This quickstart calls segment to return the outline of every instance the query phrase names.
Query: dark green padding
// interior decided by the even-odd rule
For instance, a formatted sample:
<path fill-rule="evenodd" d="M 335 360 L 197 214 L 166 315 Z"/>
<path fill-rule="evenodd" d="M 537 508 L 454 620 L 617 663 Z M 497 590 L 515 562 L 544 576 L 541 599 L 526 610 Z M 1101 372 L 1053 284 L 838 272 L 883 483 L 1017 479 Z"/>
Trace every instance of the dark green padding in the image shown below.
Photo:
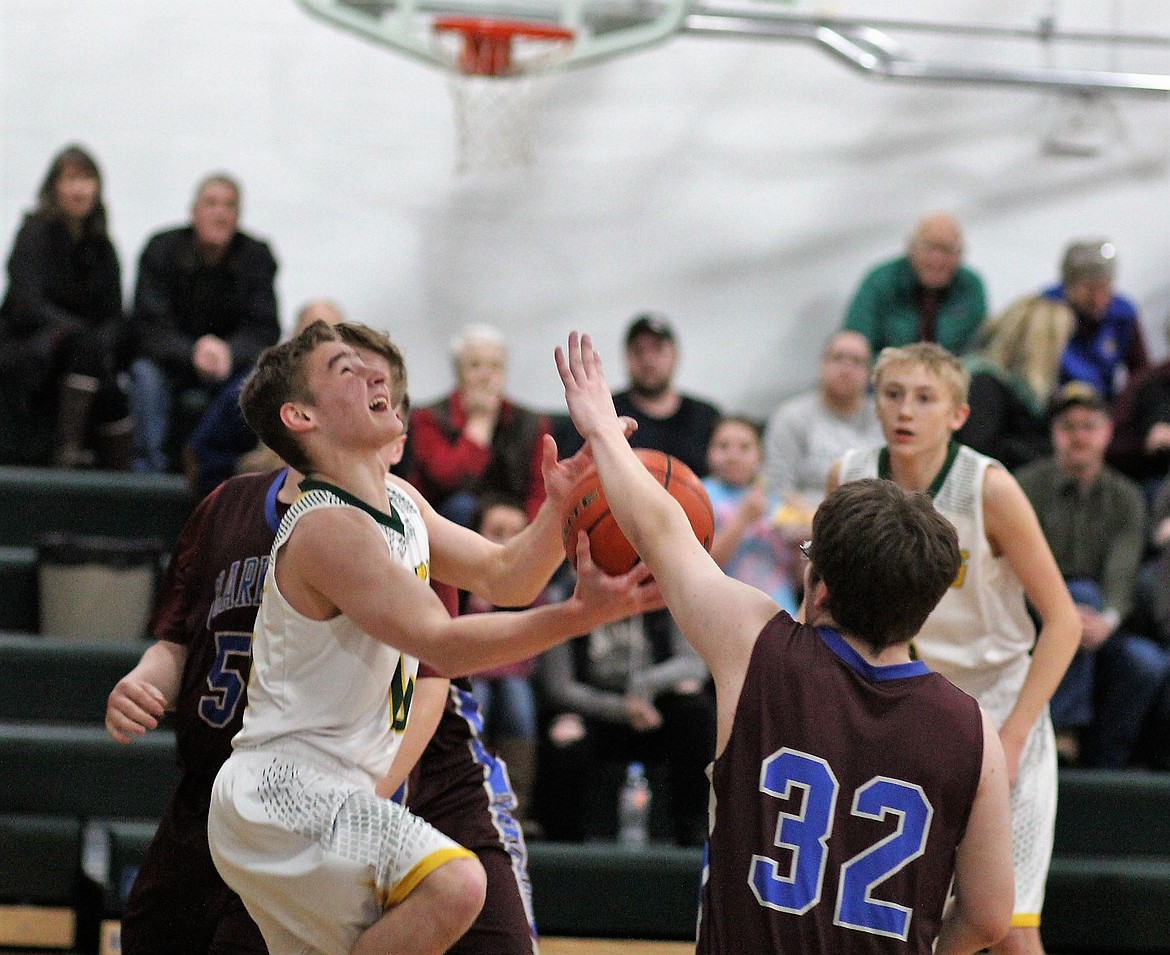
<path fill-rule="evenodd" d="M 1170 953 L 1170 847 L 1163 846 L 1165 856 L 1158 858 L 1082 856 L 1056 856 L 1051 864 L 1041 932 L 1047 951 L 1101 955 L 1112 953 Z"/>
<path fill-rule="evenodd" d="M 38 629 L 39 606 L 38 599 L 37 556 L 36 549 L 29 547 L 0 547 L 0 630 L 32 633 Z"/>
<path fill-rule="evenodd" d="M 1117 771 L 1061 769 L 1060 774 L 1055 849 L 1056 855 L 1161 855 L 1170 858 L 1170 773 L 1131 770 Z"/>
<path fill-rule="evenodd" d="M 73 903 L 80 870 L 81 844 L 81 824 L 79 818 L 64 816 L 33 816 L 2 813 L 0 817 L 0 904 L 15 905 L 68 905 Z"/>
<path fill-rule="evenodd" d="M 654 845 L 631 851 L 611 844 L 567 844 L 534 842 L 529 844 L 529 869 L 533 887 L 533 905 L 538 929 L 544 935 L 589 936 L 685 940 L 694 938 L 697 917 L 701 870 L 701 850 Z"/>
<path fill-rule="evenodd" d="M 161 729 L 124 746 L 114 742 L 100 725 L 28 724 L 5 722 L 0 727 L 0 812 L 83 818 L 93 816 L 115 816 L 136 818 L 160 816 L 179 775 L 175 762 L 173 732 Z"/>
<path fill-rule="evenodd" d="M 43 536 L 51 532 L 158 540 L 168 551 L 195 503 L 185 478 L 181 475 L 0 467 L 0 546 L 37 547 Z"/>
<path fill-rule="evenodd" d="M 103 724 L 108 695 L 120 678 L 135 666 L 149 642 L 145 640 L 76 640 L 24 634 L 0 634 L 0 720 Z"/>

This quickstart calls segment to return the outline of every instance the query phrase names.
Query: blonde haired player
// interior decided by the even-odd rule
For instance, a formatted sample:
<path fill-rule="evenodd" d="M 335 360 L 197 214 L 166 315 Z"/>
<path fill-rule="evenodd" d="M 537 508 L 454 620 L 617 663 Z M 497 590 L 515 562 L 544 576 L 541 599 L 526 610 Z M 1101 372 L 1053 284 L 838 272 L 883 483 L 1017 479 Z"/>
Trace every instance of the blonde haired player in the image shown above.
<path fill-rule="evenodd" d="M 997 462 L 953 441 L 952 435 L 966 421 L 968 374 L 953 355 L 932 342 L 882 350 L 874 369 L 877 410 L 887 445 L 882 448 L 850 451 L 830 472 L 827 489 L 864 477 L 886 477 L 907 490 L 925 491 L 958 532 L 964 562 L 954 583 L 927 620 L 913 644 L 920 659 L 977 698 L 999 728 L 1012 785 L 1012 812 L 1016 899 L 1011 931 L 993 953 L 1043 953 L 1039 925 L 1052 844 L 1056 805 L 1056 751 L 1047 706 L 1078 645 L 1081 631 L 1077 613 L 1031 506 L 1013 477 Z M 1038 614 L 1042 625 L 1038 634 L 1028 612 L 1025 597 Z"/>

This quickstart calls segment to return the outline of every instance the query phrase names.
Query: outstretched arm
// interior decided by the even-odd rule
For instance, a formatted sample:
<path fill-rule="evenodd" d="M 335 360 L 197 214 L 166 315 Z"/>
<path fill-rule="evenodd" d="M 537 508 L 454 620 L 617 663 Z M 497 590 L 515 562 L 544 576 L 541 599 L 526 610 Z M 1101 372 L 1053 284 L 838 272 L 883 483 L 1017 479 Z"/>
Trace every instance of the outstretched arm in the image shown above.
<path fill-rule="evenodd" d="M 188 653 L 188 646 L 161 639 L 147 649 L 137 665 L 118 682 L 109 696 L 105 724 L 108 733 L 117 742 L 125 744 L 150 730 L 155 729 L 167 709 L 172 707 L 177 697 L 181 677 Z"/>
<path fill-rule="evenodd" d="M 452 619 L 431 587 L 410 570 L 394 560 L 372 518 L 355 508 L 332 508 L 304 515 L 276 557 L 275 579 L 282 594 L 297 612 L 316 620 L 330 619 L 340 612 L 372 638 L 419 658 L 442 675 L 455 676 L 534 656 L 558 642 L 606 623 L 662 606 L 658 586 L 645 584 L 650 572 L 640 565 L 621 577 L 607 577 L 591 562 L 587 537 L 580 533 L 577 547 L 578 577 L 575 593 L 565 602 L 514 612 L 479 613 Z"/>
<path fill-rule="evenodd" d="M 719 711 L 719 750 L 726 741 L 755 640 L 761 628 L 780 609 L 770 597 L 751 587 L 726 576 L 698 541 L 681 506 L 656 481 L 634 453 L 623 432 L 591 338 L 572 333 L 569 340 L 567 353 L 557 348 L 556 359 L 572 420 L 591 448 L 611 511 L 621 528 L 655 578 L 680 629 L 707 664 L 716 682 Z"/>

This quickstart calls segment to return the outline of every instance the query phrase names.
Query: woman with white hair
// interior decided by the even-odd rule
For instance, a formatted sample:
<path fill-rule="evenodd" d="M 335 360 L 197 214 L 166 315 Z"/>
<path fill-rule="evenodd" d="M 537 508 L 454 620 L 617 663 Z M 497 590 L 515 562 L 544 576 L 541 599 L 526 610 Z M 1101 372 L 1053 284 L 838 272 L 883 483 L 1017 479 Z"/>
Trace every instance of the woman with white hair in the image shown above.
<path fill-rule="evenodd" d="M 506 398 L 507 349 L 501 332 L 489 325 L 475 324 L 466 326 L 451 342 L 451 355 L 456 376 L 456 389 L 437 403 L 413 411 L 410 429 L 411 481 L 443 516 L 466 526 L 472 521 L 480 494 L 492 492 L 511 496 L 523 501 L 530 520 L 544 499 L 541 459 L 543 435 L 549 432 L 548 419 Z"/>

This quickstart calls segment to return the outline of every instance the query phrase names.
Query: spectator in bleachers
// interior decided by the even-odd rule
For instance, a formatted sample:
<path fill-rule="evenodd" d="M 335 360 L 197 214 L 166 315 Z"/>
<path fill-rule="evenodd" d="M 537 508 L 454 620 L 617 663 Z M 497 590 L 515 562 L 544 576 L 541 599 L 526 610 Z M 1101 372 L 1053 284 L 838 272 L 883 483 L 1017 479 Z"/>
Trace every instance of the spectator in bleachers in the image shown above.
<path fill-rule="evenodd" d="M 764 471 L 769 492 L 778 495 L 810 529 L 813 512 L 823 497 L 827 477 L 832 464 L 851 448 L 876 446 L 884 442 L 872 398 L 868 392 L 871 353 L 867 339 L 857 331 L 838 331 L 830 337 L 821 353 L 818 384 L 815 389 L 782 402 L 769 419 L 766 432 Z"/>
<path fill-rule="evenodd" d="M 1116 400 L 1114 408 L 1115 423 L 1114 436 L 1108 451 L 1108 461 L 1145 488 L 1148 500 L 1153 501 L 1170 468 L 1170 357 L 1136 375 L 1128 381 Z M 1170 321 L 1165 330 L 1170 339 Z"/>
<path fill-rule="evenodd" d="M 706 666 L 682 636 L 668 614 L 647 614 L 633 617 L 601 628 L 544 653 L 538 662 L 537 676 L 542 702 L 553 715 L 541 746 L 538 817 L 547 838 L 565 841 L 615 838 L 618 828 L 618 790 L 629 762 L 637 760 L 649 767 L 653 784 L 661 768 L 666 772 L 667 788 L 654 794 L 667 794 L 671 813 L 652 816 L 651 835 L 685 845 L 701 845 L 706 835 L 708 784 L 704 769 L 713 757 L 715 730 L 714 697 L 704 688 L 709 678 Z"/>
<path fill-rule="evenodd" d="M 502 333 L 490 326 L 477 324 L 466 326 L 451 344 L 451 354 L 457 381 L 454 391 L 436 403 L 416 410 L 412 416 L 409 453 L 411 481 L 440 514 L 464 526 L 470 525 L 482 493 L 493 492 L 520 498 L 531 520 L 545 498 L 541 467 L 542 436 L 550 431 L 547 418 L 506 398 L 507 350 Z"/>
<path fill-rule="evenodd" d="M 707 447 L 721 413 L 714 405 L 678 390 L 674 380 L 679 358 L 677 339 L 673 327 L 665 317 L 657 313 L 643 313 L 633 318 L 625 337 L 625 361 L 630 384 L 627 389 L 614 395 L 614 403 L 619 415 L 631 417 L 639 423 L 629 442 L 635 447 L 655 449 L 674 456 L 686 464 L 701 478 L 707 473 Z"/>
<path fill-rule="evenodd" d="M 847 309 L 843 327 L 863 334 L 868 340 L 875 355 L 887 346 L 901 346 L 918 341 L 936 342 L 955 354 L 965 351 L 988 314 L 983 282 L 978 274 L 962 264 L 963 238 L 960 226 L 952 216 L 941 211 L 924 216 L 917 224 L 908 242 L 906 254 L 876 266 L 865 276 Z"/>
<path fill-rule="evenodd" d="M 803 570 L 797 545 L 808 536 L 804 524 L 790 532 L 787 526 L 778 526 L 776 519 L 782 512 L 782 500 L 766 485 L 762 473 L 763 451 L 760 425 L 746 417 L 730 416 L 722 419 L 713 432 L 708 454 L 710 472 L 703 482 L 713 506 L 716 527 L 710 554 L 727 575 L 750 584 L 767 594 L 783 609 L 795 617 L 798 607 L 797 591 Z"/>
<path fill-rule="evenodd" d="M 1112 402 L 1123 383 L 1124 376 L 1135 377 L 1147 369 L 1149 361 L 1137 310 L 1131 301 L 1115 292 L 1116 250 L 1112 243 L 1102 240 L 1074 241 L 1066 249 L 1061 266 L 1061 283 L 1044 290 L 1045 297 L 1067 303 L 1074 313 L 1076 324 L 1061 361 L 1060 382 L 1081 381 L 1088 383 L 1107 401 Z"/>
<path fill-rule="evenodd" d="M 956 434 L 956 440 L 1001 462 L 1011 471 L 1051 452 L 1047 407 L 1056 387 L 1062 354 L 1069 339 L 1074 321 L 1070 309 L 1062 303 L 1038 295 L 1019 299 L 985 325 L 979 337 L 979 351 L 963 359 L 971 378 L 968 402 L 971 414 Z"/>
<path fill-rule="evenodd" d="M 149 239 L 141 254 L 132 316 L 136 339 L 135 356 L 130 367 L 130 400 L 137 424 L 134 469 L 157 472 L 175 469 L 194 423 L 233 377 L 251 368 L 262 349 L 278 340 L 280 330 L 274 281 L 278 266 L 267 243 L 239 230 L 241 195 L 239 184 L 227 174 L 217 173 L 207 177 L 198 185 L 188 225 L 160 232 Z"/>
<path fill-rule="evenodd" d="M 200 498 L 233 474 L 270 469 L 281 465 L 276 455 L 259 444 L 255 435 L 244 420 L 238 404 L 240 389 L 250 369 L 246 369 L 234 377 L 219 393 L 195 426 L 184 454 L 184 465 L 193 489 Z M 299 310 L 292 337 L 319 319 L 332 326 L 345 320 L 338 306 L 329 300 L 311 300 Z"/>
<path fill-rule="evenodd" d="M 1061 388 L 1052 405 L 1052 439 L 1055 453 L 1019 471 L 1018 481 L 1034 508 L 1049 545 L 1076 605 L 1083 625 L 1082 643 L 1050 703 L 1053 721 L 1064 756 L 1098 767 L 1119 768 L 1128 764 L 1141 728 L 1170 670 L 1170 654 L 1147 637 L 1127 632 L 1121 625 L 1133 606 L 1135 584 L 1145 544 L 1145 504 L 1140 488 L 1105 463 L 1105 451 L 1112 433 L 1108 405 L 1099 393 L 1083 382 L 1070 382 Z"/>
<path fill-rule="evenodd" d="M 0 461 L 75 467 L 96 464 L 112 469 L 129 469 L 132 426 L 126 398 L 117 385 L 116 372 L 123 332 L 120 261 L 108 233 L 100 170 L 94 158 L 82 146 L 70 145 L 55 155 L 38 193 L 36 209 L 25 217 L 16 237 L 8 263 L 8 287 L 0 311 Z"/>

